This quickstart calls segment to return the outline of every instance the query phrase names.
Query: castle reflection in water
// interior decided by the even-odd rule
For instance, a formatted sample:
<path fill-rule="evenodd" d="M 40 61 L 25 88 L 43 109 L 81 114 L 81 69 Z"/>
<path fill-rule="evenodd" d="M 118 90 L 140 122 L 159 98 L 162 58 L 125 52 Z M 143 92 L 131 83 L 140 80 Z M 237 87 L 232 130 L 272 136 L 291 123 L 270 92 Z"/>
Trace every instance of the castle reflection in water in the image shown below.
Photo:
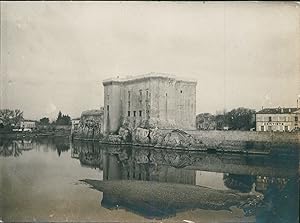
<path fill-rule="evenodd" d="M 294 150 L 267 155 L 219 154 L 211 154 L 200 152 L 189 152 L 148 148 L 124 146 L 116 146 L 106 145 L 88 142 L 75 142 L 71 147 L 71 156 L 80 160 L 81 165 L 103 170 L 103 180 L 132 180 L 153 181 L 194 185 L 207 186 L 213 188 L 226 190 L 230 189 L 246 193 L 258 192 L 264 195 L 263 201 L 256 209 L 255 217 L 257 222 L 297 222 L 299 217 L 299 176 L 298 172 L 299 162 L 299 152 Z M 107 194 L 103 193 L 103 198 L 101 205 L 108 208 L 113 208 L 113 204 L 120 204 L 121 200 L 117 201 Z M 244 210 L 246 214 L 253 214 L 251 208 Z M 132 210 L 139 210 L 139 208 L 128 206 L 127 209 Z M 139 214 L 148 217 L 141 210 Z"/>
<path fill-rule="evenodd" d="M 31 140 L 0 140 L 0 156 L 5 157 L 14 157 L 19 158 L 29 151 L 56 152 L 58 157 L 65 157 L 70 152 L 72 158 L 79 160 L 81 166 L 101 170 L 103 178 L 99 179 L 104 181 L 121 180 L 155 181 L 160 182 L 166 182 L 170 184 L 195 185 L 210 187 L 216 189 L 227 190 L 231 189 L 246 193 L 258 192 L 264 195 L 263 203 L 258 207 L 255 217 L 257 222 L 298 222 L 299 213 L 298 209 L 299 205 L 299 155 L 298 151 L 292 150 L 281 151 L 280 153 L 275 152 L 270 155 L 224 154 L 215 153 L 211 154 L 203 152 L 157 149 L 146 147 L 122 146 L 114 146 L 92 142 L 76 141 L 71 144 L 68 138 L 39 138 Z M 122 203 L 121 202 L 106 191 L 101 202 L 102 207 L 113 208 L 113 205 Z M 143 212 L 138 208 L 139 204 L 135 206 L 124 207 L 130 210 L 138 210 L 138 214 L 147 217 L 148 212 Z M 171 212 L 159 217 L 164 218 L 177 211 L 172 209 Z"/>
<path fill-rule="evenodd" d="M 189 152 L 175 151 L 127 146 L 116 146 L 87 142 L 83 142 L 77 141 L 71 145 L 71 156 L 80 160 L 81 165 L 103 170 L 103 180 L 137 180 L 176 183 L 195 185 L 205 181 L 202 171 L 218 172 L 215 177 L 222 177 L 225 187 L 243 192 L 249 192 L 254 187 L 255 190 L 261 192 L 266 191 L 270 184 L 275 184 L 280 189 L 284 188 L 289 179 L 297 176 L 298 172 L 299 156 L 293 151 L 289 154 L 287 153 L 278 155 L 268 156 L 233 155 L 234 154 L 211 154 L 196 152 Z"/>

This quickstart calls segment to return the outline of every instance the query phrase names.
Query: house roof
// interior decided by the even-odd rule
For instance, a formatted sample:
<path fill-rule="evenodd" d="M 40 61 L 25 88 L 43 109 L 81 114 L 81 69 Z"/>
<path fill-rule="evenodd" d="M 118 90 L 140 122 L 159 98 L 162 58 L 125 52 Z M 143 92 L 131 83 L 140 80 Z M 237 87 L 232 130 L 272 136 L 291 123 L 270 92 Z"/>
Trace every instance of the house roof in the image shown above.
<path fill-rule="evenodd" d="M 103 109 L 98 110 L 96 109 L 92 110 L 90 110 L 84 111 L 82 112 L 81 116 L 97 116 L 102 115 L 104 111 L 103 110 Z"/>
<path fill-rule="evenodd" d="M 300 110 L 299 108 L 283 108 L 277 107 L 279 108 L 265 108 L 257 112 L 256 114 L 290 114 L 295 112 L 299 110 Z"/>
<path fill-rule="evenodd" d="M 21 120 L 24 122 L 38 122 L 35 120 L 23 119 L 25 120 Z"/>

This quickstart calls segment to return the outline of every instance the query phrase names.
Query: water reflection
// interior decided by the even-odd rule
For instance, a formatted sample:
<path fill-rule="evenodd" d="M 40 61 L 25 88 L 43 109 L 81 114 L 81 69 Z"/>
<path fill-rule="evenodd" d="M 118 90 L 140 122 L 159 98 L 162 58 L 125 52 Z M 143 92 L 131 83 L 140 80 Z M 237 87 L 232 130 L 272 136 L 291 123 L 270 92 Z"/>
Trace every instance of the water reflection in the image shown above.
<path fill-rule="evenodd" d="M 40 219 L 54 220 L 49 217 L 53 208 L 57 206 L 56 213 L 61 211 L 62 215 L 70 216 L 80 209 L 74 221 L 94 216 L 93 220 L 105 218 L 119 221 L 123 218 L 113 218 L 124 209 L 128 211 L 126 216 L 133 216 L 132 221 L 146 220 L 150 218 L 161 219 L 172 217 L 171 221 L 185 213 L 191 214 L 190 210 L 209 210 L 216 215 L 220 213 L 215 210 L 227 210 L 233 205 L 245 213 L 234 221 L 246 221 L 248 215 L 251 221 L 264 222 L 298 222 L 299 179 L 298 175 L 299 159 L 299 154 L 294 151 L 286 151 L 269 156 L 257 155 L 209 154 L 202 152 L 187 152 L 124 146 L 112 146 L 89 142 L 75 142 L 71 145 L 68 138 L 47 138 L 29 140 L 0 140 L 0 163 L 2 174 L 2 185 L 4 197 L 4 218 L 13 221 L 18 212 L 14 213 L 15 207 L 28 212 L 22 212 L 19 219 L 23 220 L 23 216 L 34 216 L 37 212 L 44 216 Z M 85 181 L 103 193 L 98 193 L 101 205 L 96 200 L 92 200 L 97 192 L 82 184 L 77 183 L 86 178 L 95 179 Z M 189 216 L 202 220 L 202 216 L 192 215 Z M 77 204 L 70 208 L 70 201 Z M 234 218 L 236 213 L 229 216 Z M 39 212 L 34 210 L 39 207 Z M 30 207 L 27 206 L 30 199 Z"/>
<path fill-rule="evenodd" d="M 6 139 L 1 138 L 0 143 L 0 156 L 7 157 L 11 156 L 16 157 L 21 156 L 24 151 L 28 151 L 33 150 L 33 149 L 38 150 L 43 147 L 45 153 L 46 152 L 50 149 L 54 151 L 57 151 L 58 156 L 60 156 L 62 152 L 67 152 L 70 148 L 70 142 L 68 138 L 66 137 L 39 137 L 41 138 L 27 139 Z"/>
<path fill-rule="evenodd" d="M 264 192 L 264 198 L 263 202 L 260 206 L 256 215 L 256 221 L 259 222 L 287 222 L 285 223 L 292 222 L 299 222 L 299 179 L 295 177 L 296 178 L 290 178 L 285 180 L 285 183 L 278 184 L 274 181 L 268 183 Z"/>
<path fill-rule="evenodd" d="M 172 203 L 176 202 L 170 195 L 153 203 L 151 197 L 155 196 L 153 191 L 159 194 L 163 192 L 157 188 L 169 187 L 167 189 L 177 191 L 172 196 L 181 195 L 191 185 L 200 191 L 199 186 L 207 186 L 201 184 L 203 175 L 197 173 L 198 171 L 210 173 L 213 178 L 215 172 L 223 173 L 223 186 L 227 188 L 220 193 L 225 196 L 227 192 L 235 191 L 249 196 L 263 194 L 263 200 L 251 198 L 250 203 L 245 200 L 233 204 L 243 208 L 245 215 L 256 215 L 256 222 L 298 222 L 298 178 L 299 155 L 293 150 L 290 154 L 286 151 L 282 154 L 275 154 L 268 156 L 213 154 L 164 150 L 155 150 L 147 148 L 140 148 L 125 146 L 111 146 L 85 142 L 77 142 L 72 145 L 72 157 L 79 159 L 82 165 L 103 170 L 103 182 L 92 181 L 88 182 L 103 193 L 102 206 L 110 209 L 123 208 L 148 218 L 165 218 L 174 215 L 179 211 L 196 208 L 217 210 L 200 199 L 196 205 L 189 206 L 186 202 L 192 203 L 192 201 L 182 200 L 182 206 L 173 206 Z M 132 196 L 128 193 L 124 192 L 123 188 L 135 188 L 136 192 L 141 193 L 136 196 Z M 214 194 L 220 192 L 220 190 L 210 191 L 211 198 L 215 198 Z M 156 188 L 152 182 L 165 183 Z M 215 200 L 217 204 L 225 200 Z M 183 185 L 182 190 L 176 185 Z M 212 185 L 208 186 L 212 188 L 217 188 Z M 224 204 L 224 209 L 229 208 Z M 153 186 L 147 189 L 147 185 Z M 162 194 L 168 194 L 165 190 Z M 150 182 L 145 184 L 145 180 Z"/>
<path fill-rule="evenodd" d="M 34 142 L 31 140 L 17 140 L 1 139 L 0 142 L 0 156 L 7 157 L 14 156 L 12 157 L 17 157 L 21 155 L 22 155 L 22 151 L 30 150 L 33 149 L 34 145 Z"/>

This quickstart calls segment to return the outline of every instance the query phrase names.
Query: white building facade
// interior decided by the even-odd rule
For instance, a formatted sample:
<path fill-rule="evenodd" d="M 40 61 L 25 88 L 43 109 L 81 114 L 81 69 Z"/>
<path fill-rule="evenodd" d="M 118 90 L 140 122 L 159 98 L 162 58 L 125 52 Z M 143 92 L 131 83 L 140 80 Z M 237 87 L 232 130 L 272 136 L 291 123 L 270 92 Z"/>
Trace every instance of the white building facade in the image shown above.
<path fill-rule="evenodd" d="M 35 129 L 36 127 L 36 121 L 32 120 L 23 120 L 22 122 L 21 120 L 20 126 L 21 128 L 26 129 Z"/>
<path fill-rule="evenodd" d="M 278 107 L 280 108 L 266 108 L 256 113 L 256 131 L 270 131 L 289 132 L 294 131 L 299 129 L 300 123 L 300 109 L 298 108 L 282 108 Z"/>

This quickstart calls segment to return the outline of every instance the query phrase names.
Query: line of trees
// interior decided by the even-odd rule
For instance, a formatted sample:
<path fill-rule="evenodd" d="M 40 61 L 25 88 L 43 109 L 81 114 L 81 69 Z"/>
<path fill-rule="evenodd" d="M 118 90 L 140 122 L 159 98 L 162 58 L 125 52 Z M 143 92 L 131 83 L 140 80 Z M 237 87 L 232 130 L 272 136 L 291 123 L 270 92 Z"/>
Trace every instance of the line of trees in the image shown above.
<path fill-rule="evenodd" d="M 71 117 L 68 115 L 63 114 L 61 113 L 63 112 L 59 111 L 58 115 L 55 121 L 54 120 L 51 124 L 56 125 L 71 125 Z M 50 121 L 48 117 L 44 117 L 39 120 L 39 124 L 44 125 L 50 125 L 50 122 Z"/>
<path fill-rule="evenodd" d="M 255 128 L 255 113 L 256 113 L 254 109 L 252 109 L 240 107 L 241 108 L 232 109 L 232 110 L 228 112 L 224 112 L 221 114 L 213 115 L 209 113 L 202 113 L 197 115 L 196 120 L 196 126 L 198 129 L 205 130 L 213 130 L 211 129 L 223 130 L 224 128 L 232 130 L 249 130 L 253 128 Z"/>
<path fill-rule="evenodd" d="M 21 121 L 25 120 L 24 119 L 23 115 L 23 111 L 22 111 L 18 109 L 13 110 L 9 109 L 0 109 L 0 128 L 11 128 L 20 126 Z M 48 117 L 44 117 L 39 120 L 38 123 L 38 124 L 45 125 L 51 125 L 49 124 L 58 125 L 71 125 L 71 118 L 69 115 L 63 114 L 62 113 L 60 110 L 56 119 L 56 120 L 51 123 Z"/>

